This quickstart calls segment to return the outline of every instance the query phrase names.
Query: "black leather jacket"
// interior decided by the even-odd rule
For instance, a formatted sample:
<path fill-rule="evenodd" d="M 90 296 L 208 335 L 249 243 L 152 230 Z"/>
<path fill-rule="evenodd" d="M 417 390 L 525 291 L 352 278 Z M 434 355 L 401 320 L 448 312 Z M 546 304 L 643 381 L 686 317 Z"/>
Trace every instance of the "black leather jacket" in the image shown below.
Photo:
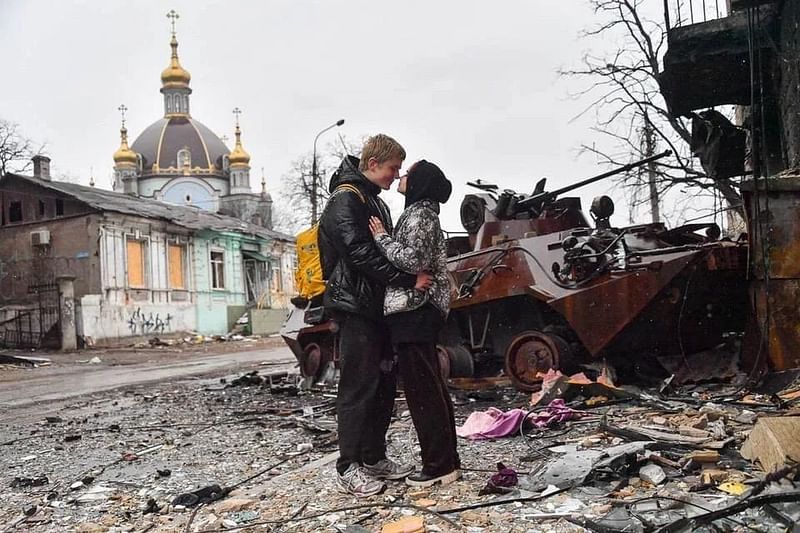
<path fill-rule="evenodd" d="M 348 155 L 331 178 L 329 189 L 333 193 L 321 215 L 318 239 L 323 275 L 327 282 L 323 303 L 327 310 L 357 313 L 378 321 L 383 317 L 383 307 L 386 285 L 410 288 L 416 284 L 416 275 L 404 272 L 393 266 L 381 252 L 371 234 L 368 224 L 370 216 L 380 217 L 388 233 L 392 231 L 391 215 L 385 203 L 377 197 L 381 189 L 371 182 L 358 170 L 359 159 Z M 333 194 L 336 188 L 343 184 L 355 185 L 362 194 L 364 201 L 354 192 L 341 190 Z"/>

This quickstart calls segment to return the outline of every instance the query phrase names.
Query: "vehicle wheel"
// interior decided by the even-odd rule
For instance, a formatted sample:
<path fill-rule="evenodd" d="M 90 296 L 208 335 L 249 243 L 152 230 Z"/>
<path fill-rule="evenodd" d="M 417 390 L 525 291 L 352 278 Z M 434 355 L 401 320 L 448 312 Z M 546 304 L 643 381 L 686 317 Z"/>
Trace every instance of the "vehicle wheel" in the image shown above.
<path fill-rule="evenodd" d="M 312 342 L 303 347 L 304 356 L 300 367 L 301 373 L 303 377 L 307 377 L 316 378 L 321 366 L 322 356 L 322 349 L 319 344 Z"/>
<path fill-rule="evenodd" d="M 441 375 L 445 383 L 450 377 L 451 368 L 450 361 L 450 357 L 448 352 L 446 348 L 441 345 L 436 345 L 436 350 L 437 358 L 439 363 Z"/>
<path fill-rule="evenodd" d="M 474 373 L 474 361 L 471 353 L 466 347 L 459 345 L 452 346 L 452 345 L 445 346 L 437 345 L 437 352 L 444 379 L 460 377 L 473 377 Z"/>
<path fill-rule="evenodd" d="M 569 344 L 560 337 L 531 330 L 515 336 L 509 344 L 505 356 L 505 373 L 519 390 L 534 391 L 541 389 L 541 375 L 552 369 L 558 369 L 562 359 L 568 358 Z"/>

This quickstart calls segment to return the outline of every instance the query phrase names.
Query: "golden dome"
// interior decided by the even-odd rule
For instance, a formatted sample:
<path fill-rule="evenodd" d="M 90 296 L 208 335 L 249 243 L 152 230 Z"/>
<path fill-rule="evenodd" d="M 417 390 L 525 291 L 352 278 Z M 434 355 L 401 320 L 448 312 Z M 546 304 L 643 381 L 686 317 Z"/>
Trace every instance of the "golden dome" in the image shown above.
<path fill-rule="evenodd" d="M 120 131 L 121 139 L 121 143 L 119 149 L 112 155 L 116 165 L 125 164 L 137 164 L 137 154 L 129 148 L 127 138 L 127 129 L 123 126 Z"/>
<path fill-rule="evenodd" d="M 235 131 L 236 141 L 235 147 L 229 155 L 229 161 L 231 166 L 238 165 L 236 166 L 248 165 L 250 160 L 250 156 L 243 148 L 241 142 L 241 132 L 238 124 Z"/>
<path fill-rule="evenodd" d="M 162 72 L 161 76 L 162 86 L 165 88 L 188 88 L 191 77 L 190 73 L 181 66 L 179 60 L 177 51 L 178 43 L 175 35 L 173 34 L 170 44 L 172 51 L 170 65 Z"/>

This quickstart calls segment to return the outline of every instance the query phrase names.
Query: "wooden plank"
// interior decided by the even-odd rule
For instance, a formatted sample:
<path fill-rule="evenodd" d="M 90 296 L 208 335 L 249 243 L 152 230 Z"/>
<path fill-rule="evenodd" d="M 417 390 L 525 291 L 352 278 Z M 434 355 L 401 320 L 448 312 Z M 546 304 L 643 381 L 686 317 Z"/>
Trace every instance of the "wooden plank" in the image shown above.
<path fill-rule="evenodd" d="M 184 263 L 184 246 L 171 244 L 169 246 L 168 259 L 170 287 L 177 289 L 185 289 L 184 272 L 185 272 Z"/>
<path fill-rule="evenodd" d="M 742 447 L 740 452 L 743 457 L 761 465 L 765 472 L 773 472 L 785 466 L 790 462 L 800 462 L 800 417 L 769 417 L 759 419 Z"/>
<path fill-rule="evenodd" d="M 143 242 L 134 240 L 126 240 L 127 250 L 127 259 L 128 285 L 131 287 L 145 287 L 143 252 Z"/>

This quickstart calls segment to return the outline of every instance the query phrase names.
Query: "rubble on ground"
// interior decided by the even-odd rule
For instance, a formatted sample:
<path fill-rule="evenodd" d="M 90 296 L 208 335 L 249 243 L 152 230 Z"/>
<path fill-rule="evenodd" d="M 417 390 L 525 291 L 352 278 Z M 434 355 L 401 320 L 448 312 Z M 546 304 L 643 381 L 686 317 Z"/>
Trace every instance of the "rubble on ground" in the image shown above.
<path fill-rule="evenodd" d="M 750 393 L 741 382 L 672 386 L 670 394 L 659 395 L 657 390 L 597 397 L 578 391 L 547 405 L 531 405 L 531 396 L 501 385 L 482 390 L 453 390 L 459 427 L 475 412 L 521 410 L 520 419 L 540 420 L 491 439 L 459 439 L 464 477 L 450 485 L 418 489 L 393 481 L 381 495 L 359 500 L 337 491 L 333 466 L 337 455 L 334 389 L 326 388 L 302 389 L 297 376 L 259 372 L 212 380 L 187 380 L 95 394 L 30 423 L 2 426 L 0 486 L 5 489 L 0 514 L 0 531 L 156 532 L 267 531 L 278 525 L 281 531 L 487 531 L 690 531 L 733 530 L 783 531 L 800 518 L 800 491 L 790 483 L 797 478 L 795 450 L 800 410 L 794 409 L 796 381 L 768 394 Z M 418 464 L 418 442 L 402 395 L 387 438 L 391 457 Z M 780 442 L 765 456 L 760 433 Z M 605 383 L 606 390 L 627 388 Z"/>

